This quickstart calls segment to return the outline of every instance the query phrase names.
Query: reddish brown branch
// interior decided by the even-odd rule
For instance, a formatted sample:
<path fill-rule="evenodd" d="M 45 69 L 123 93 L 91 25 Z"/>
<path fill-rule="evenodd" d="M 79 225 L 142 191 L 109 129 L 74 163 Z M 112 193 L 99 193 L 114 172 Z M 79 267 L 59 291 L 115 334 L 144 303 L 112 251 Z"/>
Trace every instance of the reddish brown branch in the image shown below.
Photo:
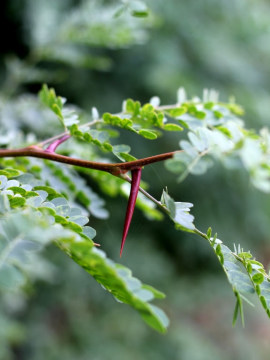
<path fill-rule="evenodd" d="M 165 153 L 128 162 L 122 163 L 106 163 L 89 161 L 70 157 L 61 155 L 41 149 L 40 147 L 34 146 L 29 146 L 29 147 L 18 149 L 4 149 L 0 150 L 0 158 L 9 157 L 33 157 L 47 159 L 53 161 L 67 164 L 76 166 L 98 170 L 107 172 L 112 174 L 118 176 L 136 168 L 151 164 L 157 162 L 166 160 L 172 158 L 175 153 L 182 150 L 171 152 Z"/>

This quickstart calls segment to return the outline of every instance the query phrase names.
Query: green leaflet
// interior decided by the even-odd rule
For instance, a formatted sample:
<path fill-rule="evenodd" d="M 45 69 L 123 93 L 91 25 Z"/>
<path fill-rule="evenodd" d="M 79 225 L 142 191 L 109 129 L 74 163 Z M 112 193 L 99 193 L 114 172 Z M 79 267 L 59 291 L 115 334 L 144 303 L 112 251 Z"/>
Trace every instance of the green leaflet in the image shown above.
<path fill-rule="evenodd" d="M 192 232 L 196 229 L 193 223 L 194 217 L 194 216 L 189 213 L 191 207 L 193 207 L 193 204 L 189 203 L 181 202 L 174 202 L 174 201 L 169 195 L 166 191 L 163 191 L 161 199 L 161 203 L 165 206 L 171 219 L 175 222 L 177 228 L 178 228 L 185 231 Z"/>
<path fill-rule="evenodd" d="M 142 129 L 138 131 L 138 134 L 142 136 L 147 139 L 153 140 L 157 138 L 157 134 L 154 132 L 149 130 L 143 129 Z"/>
<path fill-rule="evenodd" d="M 2 175 L 8 178 L 14 177 L 20 175 L 20 171 L 15 169 L 9 168 L 4 168 L 6 169 L 1 169 L 0 172 L 0 176 Z"/>
<path fill-rule="evenodd" d="M 167 111 L 171 117 L 175 117 L 176 118 L 186 113 L 187 111 L 187 107 L 183 106 L 181 107 L 176 107 L 172 109 L 167 110 Z"/>
<path fill-rule="evenodd" d="M 183 127 L 180 126 L 176 124 L 172 123 L 168 123 L 164 125 L 163 129 L 169 131 L 183 131 Z"/>
<path fill-rule="evenodd" d="M 128 145 L 116 145 L 114 146 L 113 147 L 113 151 L 114 155 L 122 161 L 133 161 L 137 159 L 133 156 L 129 154 L 129 153 L 131 149 Z"/>

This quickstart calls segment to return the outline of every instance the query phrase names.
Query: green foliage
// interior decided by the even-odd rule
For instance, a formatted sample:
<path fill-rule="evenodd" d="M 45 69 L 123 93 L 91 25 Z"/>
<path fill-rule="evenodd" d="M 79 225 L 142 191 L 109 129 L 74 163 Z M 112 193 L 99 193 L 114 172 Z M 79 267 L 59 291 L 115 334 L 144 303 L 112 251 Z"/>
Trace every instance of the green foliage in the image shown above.
<path fill-rule="evenodd" d="M 3 174 L 0 179 L 1 183 L 1 213 L 10 212 L 8 217 L 1 220 L 0 275 L 0 289 L 10 290 L 21 286 L 26 282 L 23 275 L 28 276 L 28 269 L 34 266 L 34 260 L 25 262 L 24 251 L 39 250 L 47 243 L 53 241 L 69 256 L 90 274 L 119 301 L 128 304 L 137 310 L 148 324 L 160 332 L 165 332 L 168 325 L 168 319 L 161 309 L 149 303 L 153 298 L 164 298 L 163 294 L 150 286 L 142 284 L 139 280 L 133 277 L 129 269 L 108 259 L 103 251 L 96 249 L 92 240 L 96 234 L 94 229 L 86 225 L 89 221 L 80 208 L 71 206 L 68 201 L 49 186 L 41 185 L 40 181 L 27 174 L 23 174 L 10 181 Z M 11 212 L 11 208 L 20 208 L 21 212 Z"/>
<path fill-rule="evenodd" d="M 162 129 L 168 131 L 181 131 L 184 129 L 182 127 L 174 123 L 166 123 L 167 120 L 164 115 L 164 112 L 159 110 L 158 106 L 154 107 L 151 103 L 144 104 L 142 107 L 139 101 L 134 101 L 131 99 L 127 99 L 124 103 L 124 109 L 123 113 L 116 115 L 111 114 L 107 113 L 103 114 L 103 119 L 105 123 L 110 125 L 119 127 L 136 133 L 149 140 L 154 140 L 158 138 L 162 133 L 157 129 Z M 160 103 L 158 99 L 157 104 Z"/>
<path fill-rule="evenodd" d="M 131 271 L 127 268 L 119 264 L 116 264 L 111 260 L 107 258 L 104 252 L 95 248 L 90 251 L 88 241 L 71 242 L 69 241 L 58 241 L 58 246 L 64 251 L 77 263 L 88 272 L 120 302 L 128 304 L 138 311 L 147 324 L 148 324 L 156 330 L 164 333 L 169 323 L 168 318 L 162 310 L 151 304 L 149 302 L 155 298 L 163 298 L 165 295 L 153 288 L 143 284 L 137 279 L 133 277 Z"/>
<path fill-rule="evenodd" d="M 22 212 L 11 212 L 6 217 L 1 219 L 1 238 L 0 242 L 1 246 L 0 255 L 0 291 L 2 294 L 8 291 L 16 291 L 20 288 L 28 283 L 37 279 L 48 279 L 47 266 L 46 262 L 39 255 L 40 251 L 44 246 L 57 237 L 63 239 L 70 234 L 63 229 L 53 226 L 45 218 L 41 219 L 39 215 L 29 209 Z M 4 196 L 1 192 L 1 207 L 3 213 L 3 200 Z M 10 203 L 6 200 L 6 208 Z"/>
<path fill-rule="evenodd" d="M 270 317 L 270 300 L 269 296 L 270 282 L 269 276 L 261 263 L 254 259 L 250 252 L 245 252 L 240 247 L 233 252 L 217 238 L 217 235 L 211 238 L 212 232 L 211 227 L 208 230 L 206 235 L 194 227 L 193 223 L 194 217 L 188 213 L 193 204 L 174 202 L 167 192 L 163 191 L 162 199 L 162 203 L 166 206 L 166 210 L 178 229 L 189 232 L 191 231 L 201 236 L 207 240 L 214 250 L 217 257 L 224 271 L 236 297 L 236 305 L 233 320 L 233 324 L 235 324 L 239 311 L 241 316 L 243 327 L 244 325 L 243 300 L 253 306 L 253 305 L 247 297 L 255 293 L 259 298 L 262 305 L 266 311 L 268 316 Z"/>
<path fill-rule="evenodd" d="M 261 303 L 270 318 L 270 316 L 269 281 L 269 277 L 264 268 L 263 264 L 255 260 L 249 252 L 245 252 L 240 247 L 233 252 L 218 239 L 212 240 L 214 239 L 209 238 L 209 242 L 213 247 L 218 258 L 226 274 L 236 296 L 237 301 L 234 319 L 234 324 L 236 320 L 238 311 L 240 309 L 241 318 L 244 325 L 243 312 L 243 307 L 242 302 L 243 300 L 252 305 L 246 296 L 253 294 L 256 294 L 259 298 Z"/>
<path fill-rule="evenodd" d="M 154 279 L 171 294 L 166 303 L 174 319 L 169 336 L 163 340 L 147 333 L 143 326 L 125 317 L 124 307 L 111 305 L 95 293 L 99 288 L 92 285 L 90 297 L 86 290 L 90 279 L 70 263 L 61 263 L 61 252 L 54 249 L 55 243 L 117 298 L 137 309 L 149 324 L 163 332 L 167 326 L 167 318 L 149 302 L 151 297 L 162 298 L 162 294 L 133 278 L 130 270 L 109 260 L 104 250 L 114 259 L 114 243 L 120 240 L 119 223 L 124 213 L 120 196 L 128 197 L 130 188 L 123 178 L 95 170 L 68 166 L 46 160 L 27 158 L 0 158 L 0 165 L 0 226 L 1 230 L 0 269 L 1 294 L 0 335 L 0 358 L 6 360 L 18 356 L 41 359 L 102 357 L 114 359 L 147 357 L 193 359 L 222 358 L 224 341 L 234 337 L 224 357 L 243 358 L 268 356 L 261 345 L 252 353 L 249 340 L 244 346 L 238 346 L 237 330 L 224 332 L 230 298 L 224 298 L 224 284 L 212 270 L 213 262 L 204 247 L 210 245 L 233 290 L 236 300 L 233 323 L 240 314 L 244 323 L 243 303 L 257 296 L 269 316 L 269 276 L 261 263 L 238 246 L 232 251 L 230 242 L 246 242 L 245 246 L 267 261 L 266 243 L 269 236 L 268 206 L 257 208 L 252 201 L 263 203 L 268 198 L 251 187 L 269 194 L 269 132 L 248 130 L 240 118 L 244 110 L 231 99 L 229 103 L 219 102 L 215 91 L 204 90 L 202 98 L 188 98 L 183 88 L 178 89 L 176 104 L 161 105 L 158 96 L 148 99 L 153 90 L 167 102 L 180 83 L 194 93 L 198 93 L 205 82 L 219 89 L 224 97 L 234 93 L 247 110 L 247 120 L 256 128 L 261 121 L 267 123 L 269 91 L 267 81 L 269 52 L 265 46 L 268 38 L 267 4 L 247 1 L 251 12 L 247 14 L 241 2 L 184 2 L 149 1 L 145 3 L 137 0 L 111 1 L 58 2 L 39 0 L 16 1 L 10 0 L 3 27 L 14 16 L 12 27 L 23 42 L 21 50 L 1 61 L 0 74 L 3 81 L 0 96 L 0 151 L 35 144 L 45 148 L 53 137 L 63 131 L 72 137 L 57 149 L 59 153 L 70 157 L 106 163 L 134 161 L 138 158 L 177 149 L 177 141 L 181 149 L 165 164 L 172 174 L 152 169 L 142 172 L 152 186 L 142 183 L 141 187 L 154 194 L 160 194 L 160 187 L 168 186 L 178 199 L 191 202 L 175 202 L 164 190 L 161 201 L 139 194 L 136 205 L 149 220 L 161 220 L 164 212 L 182 232 L 180 242 L 172 241 L 172 229 L 160 225 L 144 226 L 141 220 L 133 222 L 133 241 L 130 235 L 131 250 L 123 260 L 148 281 Z M 44 86 L 40 93 L 41 102 L 24 91 L 36 89 L 39 83 L 54 83 L 58 91 L 86 110 L 66 104 L 65 99 L 56 95 L 54 90 Z M 192 201 L 196 206 L 196 223 L 212 223 L 222 234 L 226 245 L 208 230 L 206 235 L 196 228 L 190 210 Z M 264 329 L 263 317 L 251 315 L 253 329 Z M 190 175 L 206 175 L 192 178 L 179 186 L 169 183 L 174 175 L 182 181 Z M 126 99 L 119 114 L 113 111 L 127 94 L 143 102 Z M 98 240 L 103 246 L 103 253 L 92 243 L 99 225 Z M 206 240 L 206 244 L 195 243 L 194 233 Z M 8 47 L 16 46 L 17 41 L 12 32 Z M 31 305 L 26 309 L 26 298 L 35 295 Z M 130 333 L 126 349 L 121 348 L 126 335 Z M 107 347 L 100 345 L 100 328 Z M 248 241 L 253 236 L 256 241 L 256 249 Z M 247 174 L 251 185 L 244 191 Z M 213 287 L 220 296 L 219 301 L 214 296 Z M 207 342 L 207 333 L 216 336 Z M 57 277 L 54 272 L 56 263 L 59 268 Z M 226 205 L 231 201 L 229 211 L 225 213 Z M 139 288 L 130 291 L 130 283 Z M 21 320 L 21 324 L 12 320 L 16 317 Z M 93 107 L 97 105 L 103 117 Z M 150 34 L 153 41 L 146 42 Z"/>
<path fill-rule="evenodd" d="M 184 130 L 176 123 L 167 123 L 167 116 L 187 129 L 187 139 L 180 139 L 181 151 L 176 152 L 173 159 L 167 161 L 167 168 L 180 176 L 178 180 L 182 180 L 190 174 L 203 175 L 213 163 L 212 158 L 232 167 L 236 158 L 240 159 L 243 166 L 249 173 L 255 186 L 264 191 L 269 191 L 269 160 L 270 138 L 267 129 L 262 129 L 260 136 L 246 130 L 243 121 L 234 115 L 240 113 L 239 108 L 230 104 L 216 102 L 209 96 L 202 101 L 198 98 L 188 101 L 183 89 L 178 92 L 178 102 L 175 106 L 159 107 L 159 99 L 155 97 L 148 103 L 144 105 L 130 99 L 125 102 L 123 112 L 116 115 L 105 112 L 101 119 L 96 109 L 92 109 L 92 121 L 82 125 L 78 124 L 78 115 L 65 109 L 63 99 L 56 95 L 55 91 L 44 85 L 39 95 L 42 102 L 53 111 L 72 138 L 81 154 L 88 143 L 92 146 L 90 153 L 93 160 L 98 156 L 97 150 L 106 151 L 116 156 L 122 161 L 134 161 L 128 145 L 116 145 L 111 142 L 118 133 L 113 128 L 120 128 L 140 135 L 152 141 L 162 134 L 159 130 L 175 131 Z M 3 168 L 1 177 L 2 211 L 10 209 L 30 209 L 47 218 L 48 227 L 60 226 L 66 231 L 72 232 L 70 236 L 53 237 L 54 242 L 77 263 L 89 273 L 120 301 L 130 305 L 140 312 L 144 320 L 157 330 L 164 332 L 168 324 L 167 318 L 163 312 L 148 302 L 155 297 L 160 297 L 158 292 L 150 287 L 146 288 L 139 280 L 133 278 L 130 271 L 108 259 L 103 251 L 97 250 L 92 240 L 95 235 L 95 230 L 88 226 L 89 219 L 81 208 L 69 205 L 69 200 L 78 201 L 97 217 L 106 218 L 107 214 L 102 210 L 93 210 L 96 196 L 74 172 L 63 165 L 56 165 L 46 160 L 44 168 L 36 165 L 36 160 L 29 160 L 25 167 L 26 172 L 33 168 L 39 178 L 26 174 L 20 175 L 15 162 L 14 168 Z M 239 310 L 244 323 L 242 301 L 247 300 L 245 295 L 256 292 L 269 316 L 268 278 L 262 264 L 256 262 L 249 253 L 233 252 L 219 240 L 211 237 L 211 229 L 205 234 L 195 228 L 193 216 L 189 213 L 193 203 L 175 202 L 164 190 L 160 202 L 154 201 L 172 219 L 177 229 L 198 234 L 208 240 L 227 276 L 237 300 L 233 319 L 235 323 Z M 149 200 L 140 196 L 137 205 L 149 219 L 161 220 L 160 212 L 150 205 Z M 114 183 L 116 193 L 128 194 L 122 180 Z M 96 180 L 101 180 L 97 173 L 84 169 Z M 14 273 L 14 281 L 20 283 L 17 271 L 11 268 Z M 108 188 L 101 186 L 108 194 L 112 191 Z M 74 149 L 67 149 L 68 154 L 74 153 Z"/>
<path fill-rule="evenodd" d="M 250 175 L 253 185 L 262 191 L 269 192 L 270 188 L 269 178 L 270 174 L 268 165 L 269 161 L 269 133 L 266 128 L 262 129 L 260 136 L 246 130 L 243 121 L 235 116 L 235 108 L 229 105 L 231 104 L 211 103 L 211 109 L 207 98 L 205 103 L 197 99 L 195 103 L 185 103 L 188 109 L 186 113 L 175 118 L 180 122 L 185 121 L 185 127 L 189 129 L 188 135 L 188 140 L 181 140 L 179 144 L 183 151 L 175 154 L 174 159 L 166 161 L 168 170 L 180 174 L 179 181 L 183 181 L 189 174 L 198 175 L 204 174 L 214 164 L 213 160 L 219 160 L 230 169 L 238 166 L 237 157 Z M 199 119 L 197 114 L 199 111 L 205 115 Z"/>

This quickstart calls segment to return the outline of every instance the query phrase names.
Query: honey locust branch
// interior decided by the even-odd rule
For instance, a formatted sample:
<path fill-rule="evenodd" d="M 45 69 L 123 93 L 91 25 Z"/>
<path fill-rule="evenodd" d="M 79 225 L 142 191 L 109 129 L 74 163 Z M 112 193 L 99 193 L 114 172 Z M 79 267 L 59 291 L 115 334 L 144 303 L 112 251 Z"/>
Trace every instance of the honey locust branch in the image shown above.
<path fill-rule="evenodd" d="M 101 171 L 107 172 L 113 175 L 118 176 L 139 167 L 143 167 L 150 164 L 157 162 L 163 161 L 169 159 L 173 157 L 175 153 L 181 152 L 182 150 L 165 153 L 152 156 L 140 159 L 133 161 L 122 163 L 106 163 L 89 161 L 81 159 L 74 158 L 67 156 L 61 155 L 54 152 L 44 150 L 37 146 L 34 145 L 23 148 L 17 149 L 0 149 L 0 158 L 13 157 L 32 157 L 46 159 L 53 161 L 81 167 L 93 169 Z"/>

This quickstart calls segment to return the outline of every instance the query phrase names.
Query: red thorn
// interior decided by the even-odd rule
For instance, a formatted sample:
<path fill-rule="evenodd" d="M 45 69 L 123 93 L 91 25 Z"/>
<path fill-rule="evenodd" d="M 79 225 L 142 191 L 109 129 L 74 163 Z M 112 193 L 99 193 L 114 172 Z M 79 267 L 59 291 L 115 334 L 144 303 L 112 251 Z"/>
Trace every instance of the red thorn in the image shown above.
<path fill-rule="evenodd" d="M 138 193 L 139 188 L 140 184 L 142 168 L 137 168 L 131 171 L 131 177 L 132 175 L 130 194 L 127 207 L 124 226 L 121 245 L 120 253 L 120 257 L 121 257 L 125 242 L 128 232 L 132 218 Z"/>

